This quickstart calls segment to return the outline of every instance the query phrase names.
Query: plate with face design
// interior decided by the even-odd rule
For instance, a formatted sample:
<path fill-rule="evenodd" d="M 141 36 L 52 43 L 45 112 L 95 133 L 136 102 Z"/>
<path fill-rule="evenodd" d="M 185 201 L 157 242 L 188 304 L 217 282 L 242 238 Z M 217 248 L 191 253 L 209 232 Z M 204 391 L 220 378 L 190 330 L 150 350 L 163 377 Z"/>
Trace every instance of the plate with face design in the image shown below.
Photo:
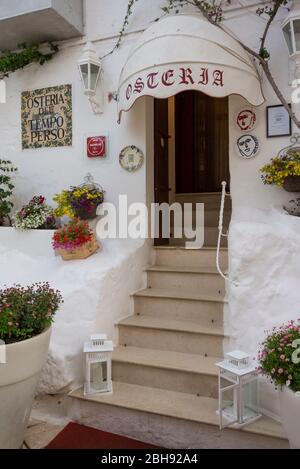
<path fill-rule="evenodd" d="M 249 133 L 253 131 L 256 127 L 258 118 L 257 119 L 257 115 L 256 111 L 249 107 L 250 108 L 244 108 L 240 110 L 236 117 L 236 122 L 235 122 L 237 127 L 240 131 Z"/>
<path fill-rule="evenodd" d="M 144 156 L 142 151 L 137 147 L 133 145 L 124 148 L 121 152 L 119 156 L 119 162 L 122 168 L 129 172 L 134 172 L 141 168 L 144 162 Z"/>
<path fill-rule="evenodd" d="M 250 159 L 255 157 L 259 152 L 260 148 L 260 144 L 259 139 L 255 136 L 250 134 L 246 134 L 238 138 L 236 142 L 236 148 L 238 155 L 246 159 Z"/>

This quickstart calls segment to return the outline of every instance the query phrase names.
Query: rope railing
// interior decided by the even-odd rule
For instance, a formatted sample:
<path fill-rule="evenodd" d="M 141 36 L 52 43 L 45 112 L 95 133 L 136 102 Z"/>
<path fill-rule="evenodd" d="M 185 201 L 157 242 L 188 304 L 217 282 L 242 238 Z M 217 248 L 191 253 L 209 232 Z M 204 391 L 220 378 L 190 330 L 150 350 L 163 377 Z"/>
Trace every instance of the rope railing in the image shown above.
<path fill-rule="evenodd" d="M 224 215 L 224 211 L 226 196 L 230 196 L 231 195 L 226 193 L 226 188 L 227 184 L 224 180 L 222 183 L 222 192 L 220 209 L 218 231 L 219 231 L 218 235 L 218 239 L 216 257 L 216 265 L 218 272 L 224 280 L 228 281 L 236 286 L 238 285 L 236 282 L 227 275 L 224 274 L 220 266 L 220 251 L 222 238 L 228 238 L 228 233 L 224 233 L 223 230 Z"/>

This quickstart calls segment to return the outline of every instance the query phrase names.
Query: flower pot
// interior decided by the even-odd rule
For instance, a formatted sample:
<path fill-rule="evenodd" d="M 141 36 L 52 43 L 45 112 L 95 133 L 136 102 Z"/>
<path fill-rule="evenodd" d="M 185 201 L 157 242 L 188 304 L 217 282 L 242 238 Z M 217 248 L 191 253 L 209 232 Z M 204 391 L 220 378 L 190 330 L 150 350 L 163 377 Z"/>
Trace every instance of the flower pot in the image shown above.
<path fill-rule="evenodd" d="M 97 210 L 98 206 L 93 206 L 89 211 L 84 208 L 81 208 L 75 209 L 76 216 L 83 220 L 91 220 L 97 217 Z"/>
<path fill-rule="evenodd" d="M 58 252 L 64 260 L 68 261 L 69 260 L 76 260 L 85 259 L 89 257 L 102 248 L 100 243 L 97 240 L 95 236 L 93 236 L 91 241 L 78 248 L 72 250 L 58 249 Z"/>
<path fill-rule="evenodd" d="M 289 176 L 287 177 L 286 177 L 284 182 L 283 187 L 287 192 L 300 192 L 300 176 Z"/>
<path fill-rule="evenodd" d="M 41 371 L 47 360 L 48 351 L 51 333 L 50 327 L 41 334 L 31 339 L 12 344 L 6 346 L 6 364 L 0 364 L 0 449 L 19 449 L 22 445 L 31 410 L 35 392 Z"/>
<path fill-rule="evenodd" d="M 299 429 L 300 421 L 300 398 L 291 390 L 287 387 L 284 387 L 282 391 L 280 391 L 280 402 L 282 422 L 286 433 L 290 443 L 290 447 L 294 449 L 300 449 L 300 433 Z"/>

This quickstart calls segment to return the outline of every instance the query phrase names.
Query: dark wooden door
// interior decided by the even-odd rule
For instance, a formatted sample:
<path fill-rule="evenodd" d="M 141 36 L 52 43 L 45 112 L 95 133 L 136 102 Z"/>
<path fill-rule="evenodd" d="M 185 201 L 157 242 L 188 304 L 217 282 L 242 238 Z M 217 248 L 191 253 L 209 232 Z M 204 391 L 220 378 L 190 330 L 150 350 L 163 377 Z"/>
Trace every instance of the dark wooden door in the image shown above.
<path fill-rule="evenodd" d="M 160 204 L 169 202 L 169 151 L 168 118 L 168 99 L 155 99 L 154 102 L 154 180 L 155 202 Z M 155 240 L 155 245 L 168 244 L 170 240 L 162 238 Z"/>
<path fill-rule="evenodd" d="M 229 136 L 228 113 L 228 98 L 213 98 L 196 91 L 187 91 L 177 95 L 175 100 L 176 150 L 176 193 L 221 192 L 221 181 L 226 180 L 229 184 Z"/>

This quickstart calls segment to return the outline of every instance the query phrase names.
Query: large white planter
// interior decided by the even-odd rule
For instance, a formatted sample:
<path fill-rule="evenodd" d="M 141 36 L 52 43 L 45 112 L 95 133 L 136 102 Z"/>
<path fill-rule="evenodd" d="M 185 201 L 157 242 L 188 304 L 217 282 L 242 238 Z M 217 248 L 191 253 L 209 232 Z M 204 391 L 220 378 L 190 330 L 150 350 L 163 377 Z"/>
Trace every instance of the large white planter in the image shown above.
<path fill-rule="evenodd" d="M 51 328 L 48 328 L 45 332 L 31 339 L 6 346 L 6 364 L 0 364 L 0 449 L 16 449 L 21 447 L 31 411 L 34 396 L 40 373 L 47 360 L 48 351 L 51 333 Z"/>
<path fill-rule="evenodd" d="M 284 387 L 282 391 L 280 391 L 280 401 L 282 421 L 284 427 L 288 438 L 290 443 L 290 447 L 294 449 L 300 449 L 300 398 L 292 391 L 288 387 Z"/>

